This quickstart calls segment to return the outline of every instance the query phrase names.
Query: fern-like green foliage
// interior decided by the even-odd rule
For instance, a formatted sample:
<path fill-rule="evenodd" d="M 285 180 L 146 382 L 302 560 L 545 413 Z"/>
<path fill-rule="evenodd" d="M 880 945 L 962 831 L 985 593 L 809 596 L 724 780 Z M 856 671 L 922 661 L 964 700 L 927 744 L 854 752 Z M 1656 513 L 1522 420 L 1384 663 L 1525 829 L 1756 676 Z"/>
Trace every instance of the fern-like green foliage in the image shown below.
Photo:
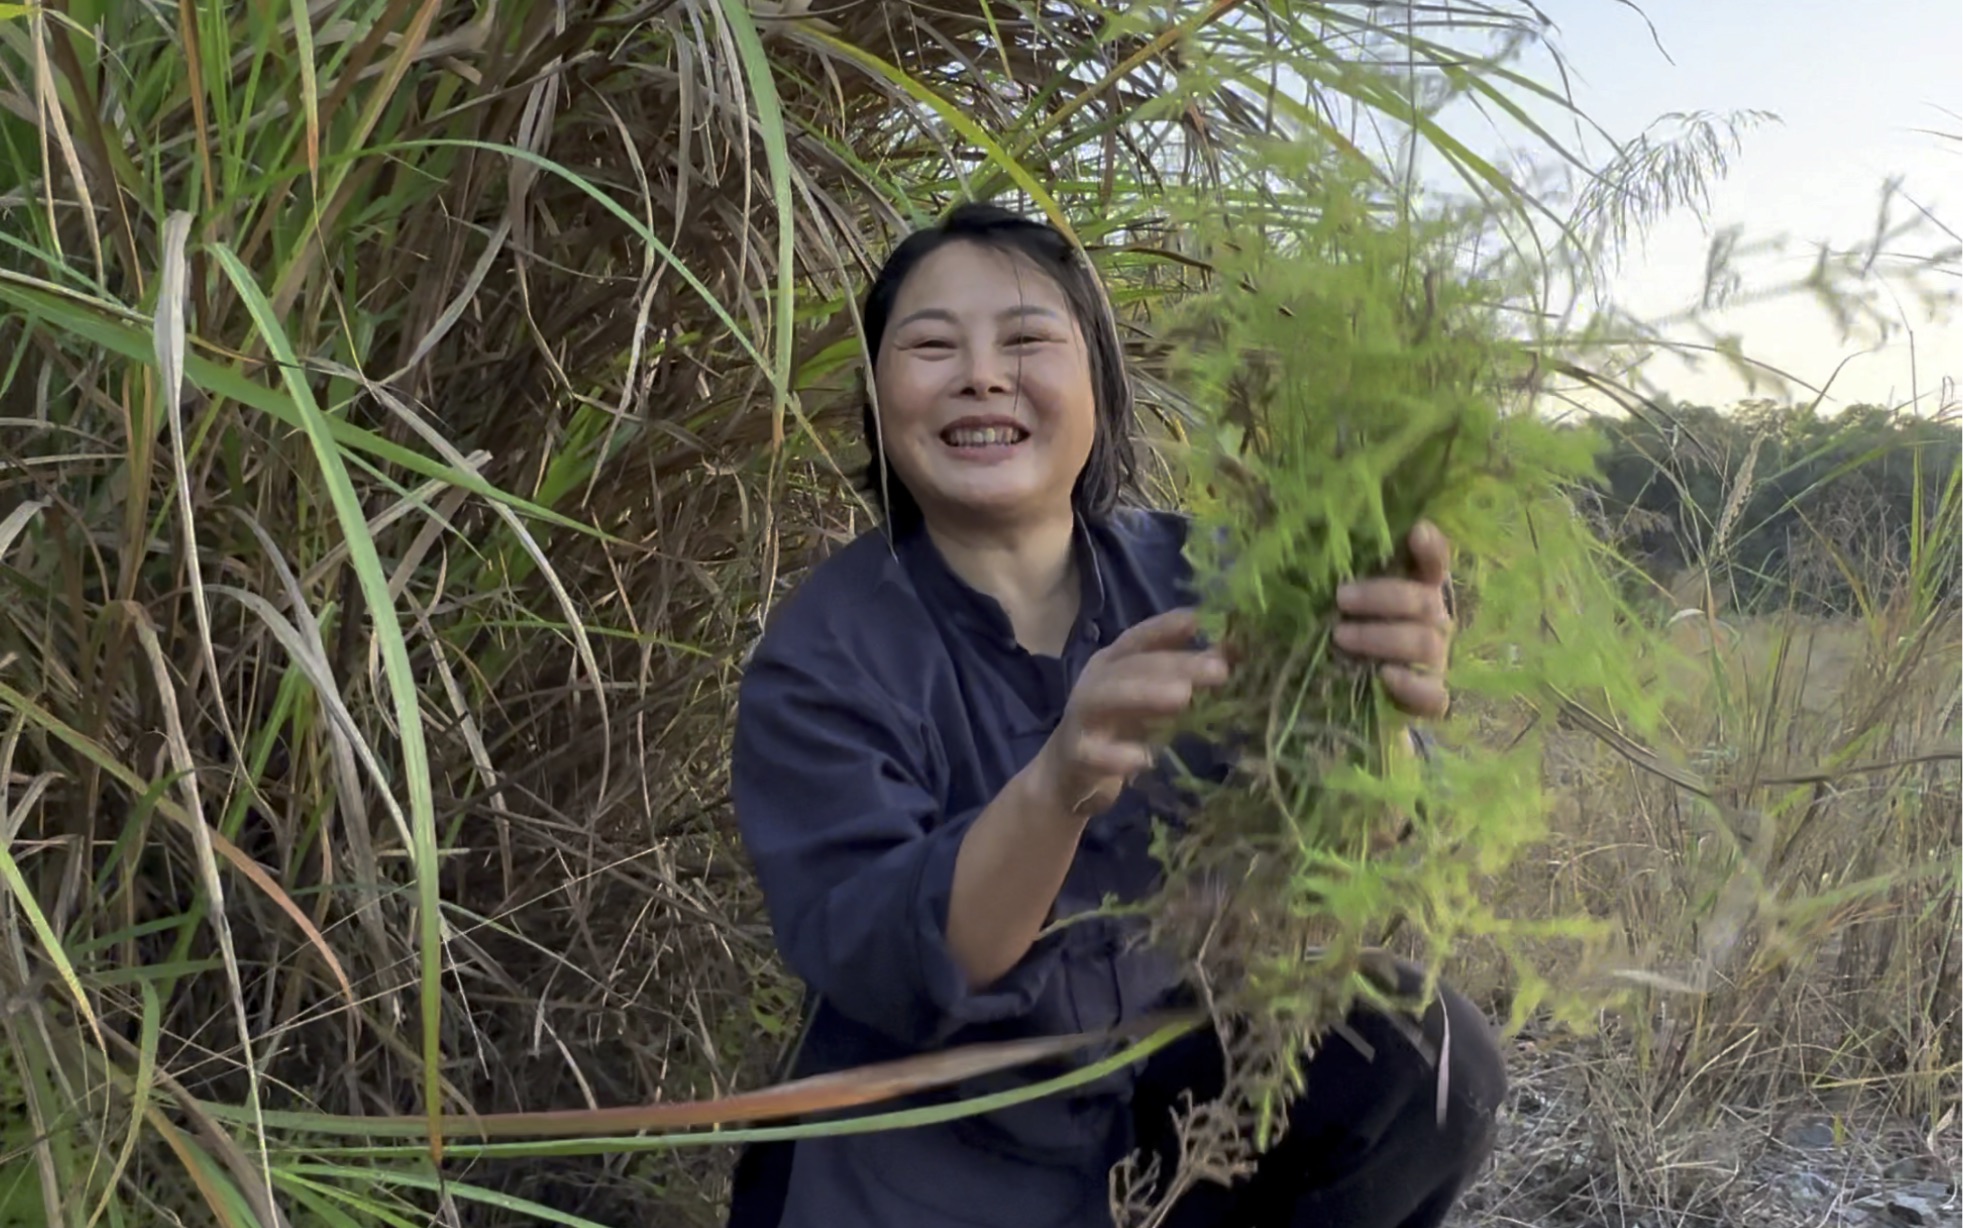
<path fill-rule="evenodd" d="M 1270 1141 L 1280 1097 L 1296 1088 L 1300 1054 L 1358 1000 L 1387 1001 L 1378 948 L 1390 935 L 1433 974 L 1450 954 L 1474 938 L 1514 960 L 1514 1018 L 1538 1009 L 1579 1014 L 1590 1002 L 1537 976 L 1530 955 L 1564 942 L 1599 948 L 1610 935 L 1596 920 L 1496 915 L 1481 890 L 1547 830 L 1539 745 L 1531 730 L 1508 747 L 1483 744 L 1472 721 L 1501 708 L 1550 713 L 1570 695 L 1641 725 L 1650 709 L 1637 678 L 1637 629 L 1620 605 L 1613 563 L 1570 494 L 1594 469 L 1591 437 L 1531 412 L 1532 349 L 1505 330 L 1516 288 L 1462 272 L 1477 220 L 1411 216 L 1383 206 L 1369 182 L 1300 147 L 1277 151 L 1273 170 L 1289 208 L 1222 208 L 1218 199 L 1172 208 L 1173 222 L 1211 278 L 1164 323 L 1174 384 L 1191 403 L 1185 474 L 1205 627 L 1238 657 L 1232 685 L 1195 712 L 1191 730 L 1238 746 L 1238 770 L 1226 785 L 1203 787 L 1195 813 L 1159 838 L 1168 887 L 1150 907 L 1158 939 L 1192 960 L 1221 1020 L 1232 1020 L 1236 1097 L 1259 1147 Z M 1418 520 L 1434 521 L 1454 543 L 1458 631 L 1449 678 L 1458 714 L 1439 727 L 1441 747 L 1428 763 L 1405 752 L 1403 723 L 1370 670 L 1334 649 L 1335 593 L 1347 579 L 1394 570 Z"/>

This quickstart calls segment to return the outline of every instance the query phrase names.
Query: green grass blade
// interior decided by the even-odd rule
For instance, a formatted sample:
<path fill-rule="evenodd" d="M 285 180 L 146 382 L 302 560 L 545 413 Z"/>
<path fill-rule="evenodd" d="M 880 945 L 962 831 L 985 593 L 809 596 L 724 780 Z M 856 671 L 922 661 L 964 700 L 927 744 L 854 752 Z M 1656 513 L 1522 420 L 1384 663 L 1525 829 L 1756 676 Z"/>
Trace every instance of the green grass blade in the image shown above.
<path fill-rule="evenodd" d="M 131 1105 L 128 1125 L 118 1156 L 105 1182 L 101 1197 L 89 1218 L 87 1228 L 92 1228 L 111 1209 L 118 1184 L 127 1170 L 138 1144 L 155 1077 L 157 1053 L 161 1024 L 161 1004 L 155 987 L 146 980 L 139 983 L 142 1007 L 138 1044 L 139 1052 L 138 1067 L 130 1094 Z"/>
<path fill-rule="evenodd" d="M 444 1178 L 432 1173 L 319 1164 L 295 1165 L 294 1173 L 364 1183 L 382 1182 L 432 1193 L 442 1193 L 451 1197 L 523 1214 L 531 1222 L 559 1224 L 571 1228 L 610 1228 L 606 1225 L 519 1197 Z"/>
<path fill-rule="evenodd" d="M 368 535 L 365 516 L 326 416 L 319 409 L 292 344 L 251 272 L 227 246 L 218 243 L 210 249 L 230 279 L 280 370 L 303 424 L 350 552 L 349 557 L 369 612 L 393 702 L 408 798 L 419 923 L 420 995 L 425 1109 L 430 1118 L 432 1152 L 441 1155 L 441 928 L 436 829 L 430 771 L 418 689 L 406 642 L 388 585 L 388 576 Z"/>
<path fill-rule="evenodd" d="M 583 192 L 629 228 L 641 242 L 648 244 L 676 273 L 728 331 L 735 342 L 766 377 L 775 381 L 775 369 L 715 294 L 647 224 L 589 180 L 560 163 L 530 151 L 506 144 L 457 137 L 406 141 L 372 147 L 366 152 L 374 156 L 406 153 L 421 149 L 448 148 L 478 149 L 526 162 L 561 178 Z"/>
<path fill-rule="evenodd" d="M 44 953 L 94 1035 L 98 1046 L 106 1051 L 107 1043 L 103 1037 L 99 1020 L 76 972 L 48 918 L 35 898 L 11 851 L 11 838 L 0 842 L 0 878 L 44 949 Z"/>
<path fill-rule="evenodd" d="M 147 366 L 156 362 L 149 319 L 99 300 L 85 299 L 55 285 L 0 269 L 0 299 L 36 316 L 50 320 L 83 340 Z M 474 472 L 451 468 L 337 417 L 325 419 L 334 442 L 425 477 L 441 480 L 564 528 L 616 544 L 625 544 L 596 527 L 499 489 Z M 261 411 L 290 428 L 303 429 L 303 415 L 292 398 L 193 352 L 185 355 L 184 376 L 203 390 Z"/>
<path fill-rule="evenodd" d="M 35 515 L 49 505 L 47 500 L 27 500 L 16 506 L 4 517 L 0 517 L 0 560 L 4 560 L 13 541 Z"/>
<path fill-rule="evenodd" d="M 697 1128 L 624 1137 L 605 1136 L 544 1138 L 536 1141 L 489 1143 L 458 1141 L 470 1137 L 469 1118 L 451 1117 L 454 1133 L 445 1146 L 446 1156 L 476 1158 L 618 1154 L 690 1146 L 728 1144 L 876 1132 L 958 1120 L 1037 1100 L 1093 1082 L 1133 1062 L 1144 1059 L 1197 1026 L 1192 1018 L 1170 1022 L 1102 1059 L 1035 1084 L 953 1102 L 854 1117 L 845 1120 L 739 1129 Z M 364 1118 L 289 1111 L 266 1113 L 267 1125 L 302 1136 L 336 1135 L 375 1138 L 417 1137 L 425 1124 L 413 1118 Z M 303 1151 L 310 1155 L 397 1159 L 425 1154 L 418 1144 L 324 1147 L 311 1143 L 273 1144 L 273 1150 Z M 199 1110 L 218 1120 L 245 1125 L 245 1109 L 200 1101 Z M 564 1115 L 554 1115 L 563 1132 Z"/>
<path fill-rule="evenodd" d="M 783 445 L 786 408 L 790 395 L 796 323 L 795 218 L 790 159 L 783 108 L 776 89 L 774 75 L 749 6 L 740 0 L 720 0 L 720 7 L 734 37 L 756 109 L 757 126 L 765 148 L 777 211 L 778 279 L 774 325 L 772 440 L 774 448 Z"/>
<path fill-rule="evenodd" d="M 138 796 L 150 796 L 154 787 L 95 740 L 34 703 L 26 695 L 0 681 L 0 704 L 11 705 L 31 723 L 82 755 L 89 762 Z M 344 980 L 338 961 L 319 930 L 267 873 L 221 834 L 213 831 L 210 835 L 215 850 L 258 887 L 274 904 L 287 914 L 340 979 Z M 187 826 L 193 820 L 183 808 L 169 801 L 162 790 L 155 790 L 156 808 L 179 826 Z M 181 918 L 170 918 L 169 925 L 181 924 Z"/>
<path fill-rule="evenodd" d="M 292 1199 L 321 1220 L 324 1228 L 365 1228 L 362 1224 L 326 1198 L 308 1183 L 276 1178 L 276 1183 L 282 1186 Z"/>
<path fill-rule="evenodd" d="M 924 105 L 979 150 L 1039 207 L 1050 221 L 1074 243 L 1079 241 L 1064 209 L 1041 181 L 971 117 L 949 101 L 893 64 L 859 47 L 815 29 L 800 29 L 796 36 L 861 67 L 865 71 Z"/>
<path fill-rule="evenodd" d="M 319 171 L 320 131 L 318 88 L 316 77 L 315 52 L 309 7 L 305 0 L 291 0 L 293 53 L 299 72 L 299 91 L 305 126 L 305 149 L 309 173 L 317 183 Z"/>
<path fill-rule="evenodd" d="M 161 1136 L 175 1154 L 218 1224 L 223 1228 L 272 1228 L 259 1222 L 234 1185 L 218 1165 L 194 1143 L 179 1131 L 153 1106 L 145 1115 L 152 1129 Z"/>
<path fill-rule="evenodd" d="M 364 1178 L 352 1189 L 349 1185 L 314 1180 L 288 1171 L 276 1173 L 276 1182 L 310 1207 L 322 1205 L 330 1200 L 355 1211 L 389 1228 L 427 1228 L 428 1218 L 424 1214 L 412 1219 L 360 1192 L 374 1188 L 374 1182 Z"/>

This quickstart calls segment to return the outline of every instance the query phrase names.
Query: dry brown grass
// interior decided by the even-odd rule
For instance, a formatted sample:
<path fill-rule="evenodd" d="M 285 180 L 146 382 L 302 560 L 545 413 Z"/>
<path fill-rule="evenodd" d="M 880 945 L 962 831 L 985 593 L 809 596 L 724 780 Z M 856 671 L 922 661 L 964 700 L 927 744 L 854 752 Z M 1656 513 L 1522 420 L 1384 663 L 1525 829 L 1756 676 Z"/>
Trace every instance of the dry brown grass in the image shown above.
<path fill-rule="evenodd" d="M 1548 742 L 1548 777 L 1560 794 L 1561 817 L 1545 858 L 1497 888 L 1510 906 L 1536 915 L 1579 907 L 1622 926 L 1628 963 L 1701 992 L 1639 991 L 1587 1038 L 1530 1028 L 1516 1047 L 1516 1089 L 1496 1169 L 1470 1200 L 1464 1222 L 1489 1225 L 1860 1223 L 1859 1197 L 1956 1170 L 1959 1057 L 1958 954 L 1958 646 L 1949 610 L 1918 641 L 1916 627 L 1786 619 L 1751 619 L 1727 650 L 1677 667 L 1676 757 L 1726 784 L 1711 801 L 1634 766 L 1596 738 L 1560 730 Z M 1821 1116 L 1834 1123 L 1832 1146 L 1810 1151 L 1791 1142 L 1796 1126 Z M 1506 987 L 1475 966 L 1467 975 L 1499 1007 Z M 1752 783 L 1819 775 L 1793 784 Z"/>

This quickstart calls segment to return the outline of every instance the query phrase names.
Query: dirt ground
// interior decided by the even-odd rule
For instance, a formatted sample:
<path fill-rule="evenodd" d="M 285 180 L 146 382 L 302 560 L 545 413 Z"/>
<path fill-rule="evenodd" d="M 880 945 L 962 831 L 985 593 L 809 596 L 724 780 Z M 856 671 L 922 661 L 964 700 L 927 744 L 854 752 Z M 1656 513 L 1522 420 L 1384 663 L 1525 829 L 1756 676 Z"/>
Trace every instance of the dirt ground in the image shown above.
<path fill-rule="evenodd" d="M 1945 1228 L 1963 1224 L 1958 1175 L 1963 1169 L 1963 1125 L 1953 1107 L 1935 1122 L 1909 1120 L 1887 1110 L 1873 1090 L 1812 1095 L 1778 1107 L 1727 1105 L 1693 1115 L 1708 1124 L 1663 1133 L 1634 1127 L 1635 1114 L 1597 1112 L 1602 1086 L 1622 1078 L 1606 1064 L 1632 1060 L 1601 1039 L 1548 1040 L 1527 1035 L 1513 1041 L 1510 1097 L 1502 1110 L 1496 1158 L 1455 1215 L 1452 1228 Z"/>

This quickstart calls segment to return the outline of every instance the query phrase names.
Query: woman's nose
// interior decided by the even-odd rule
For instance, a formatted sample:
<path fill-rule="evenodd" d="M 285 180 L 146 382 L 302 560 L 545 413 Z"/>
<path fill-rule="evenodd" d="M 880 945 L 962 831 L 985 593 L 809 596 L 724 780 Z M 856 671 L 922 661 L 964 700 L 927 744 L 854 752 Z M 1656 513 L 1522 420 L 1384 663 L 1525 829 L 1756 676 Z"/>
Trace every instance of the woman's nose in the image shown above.
<path fill-rule="evenodd" d="M 967 347 L 962 392 L 968 395 L 985 396 L 1011 392 L 1014 385 L 1012 359 L 997 346 L 990 344 L 977 344 Z"/>

